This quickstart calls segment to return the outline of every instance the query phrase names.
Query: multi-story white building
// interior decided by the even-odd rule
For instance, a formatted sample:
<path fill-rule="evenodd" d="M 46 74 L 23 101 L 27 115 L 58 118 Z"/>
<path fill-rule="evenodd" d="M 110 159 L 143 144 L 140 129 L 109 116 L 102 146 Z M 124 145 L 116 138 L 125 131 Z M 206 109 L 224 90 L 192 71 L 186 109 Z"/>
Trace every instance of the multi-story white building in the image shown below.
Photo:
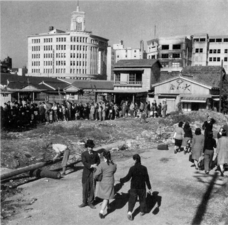
<path fill-rule="evenodd" d="M 160 71 L 181 71 L 183 67 L 191 65 L 191 60 L 192 50 L 191 41 L 188 37 L 182 36 L 176 36 L 172 37 L 162 37 L 154 39 L 147 41 L 147 58 L 150 59 L 159 59 L 160 62 L 163 67 Z"/>
<path fill-rule="evenodd" d="M 108 39 L 91 34 L 93 33 L 85 30 L 85 13 L 80 10 L 78 5 L 76 11 L 72 12 L 70 30 L 66 31 L 55 29 L 51 25 L 49 28 L 49 32 L 28 36 L 28 76 L 46 76 L 62 78 L 81 79 L 86 79 L 98 77 L 99 75 L 106 76 L 107 64 L 107 55 Z"/>
<path fill-rule="evenodd" d="M 146 58 L 145 55 L 143 41 L 140 41 L 140 48 L 131 48 L 129 47 L 125 48 L 122 39 L 119 44 L 115 44 L 113 45 L 113 49 L 115 52 L 115 62 L 118 62 L 119 60 L 128 59 L 142 59 Z"/>
<path fill-rule="evenodd" d="M 209 44 L 208 46 L 209 40 L 209 35 L 207 34 L 196 34 L 192 36 L 192 66 L 207 66 L 208 64 L 208 52 Z"/>
<path fill-rule="evenodd" d="M 195 66 L 199 65 L 208 66 L 221 66 L 221 62 L 223 61 L 223 66 L 226 71 L 227 74 L 228 72 L 228 35 L 222 35 L 210 36 L 207 34 L 203 34 L 199 35 L 192 35 L 193 45 L 192 65 Z"/>
<path fill-rule="evenodd" d="M 224 36 L 219 35 L 221 36 L 210 36 L 209 39 L 209 48 L 208 61 L 208 65 L 213 66 L 220 66 L 222 61 L 223 61 L 223 66 L 227 74 L 228 72 L 228 35 L 222 35 Z"/>

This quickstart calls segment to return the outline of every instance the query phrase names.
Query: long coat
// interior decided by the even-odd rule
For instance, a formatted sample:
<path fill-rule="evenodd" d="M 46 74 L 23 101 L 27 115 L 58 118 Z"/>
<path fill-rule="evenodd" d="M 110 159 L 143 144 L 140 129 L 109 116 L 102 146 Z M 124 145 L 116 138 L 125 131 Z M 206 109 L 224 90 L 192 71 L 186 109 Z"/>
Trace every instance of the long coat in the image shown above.
<path fill-rule="evenodd" d="M 109 165 L 105 162 L 101 162 L 103 163 L 100 163 L 94 175 L 95 180 L 97 176 L 101 174 L 102 174 L 102 180 L 99 182 L 98 183 L 97 181 L 95 197 L 96 196 L 102 199 L 113 199 L 114 197 L 114 184 L 115 180 L 114 179 L 114 173 L 115 173 L 117 168 L 116 164 L 113 163 L 109 163 Z"/>
<path fill-rule="evenodd" d="M 90 155 L 88 151 L 84 151 L 86 152 L 83 152 L 81 156 L 82 160 L 82 162 L 84 166 L 82 177 L 82 183 L 85 183 L 87 180 L 89 176 L 90 178 L 91 173 L 95 172 L 94 171 L 94 168 L 91 168 L 92 163 L 93 164 L 97 164 L 97 166 L 100 162 L 100 159 L 98 154 L 94 151 L 92 151 L 92 155 L 91 153 Z"/>
<path fill-rule="evenodd" d="M 217 161 L 218 165 L 222 165 L 226 163 L 228 163 L 228 137 L 224 136 L 222 136 L 222 137 L 218 139 L 217 148 Z"/>
<path fill-rule="evenodd" d="M 202 135 L 194 135 L 192 141 L 192 159 L 196 160 L 200 160 L 199 159 L 203 152 L 204 144 L 204 135 L 200 134 Z"/>

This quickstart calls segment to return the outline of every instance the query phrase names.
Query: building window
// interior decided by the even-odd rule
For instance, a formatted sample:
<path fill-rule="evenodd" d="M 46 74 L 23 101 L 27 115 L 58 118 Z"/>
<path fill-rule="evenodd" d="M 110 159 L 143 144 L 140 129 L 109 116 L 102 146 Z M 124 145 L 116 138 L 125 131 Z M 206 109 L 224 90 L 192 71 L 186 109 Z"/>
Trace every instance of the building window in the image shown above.
<path fill-rule="evenodd" d="M 169 50 L 169 45 L 162 45 L 162 50 Z"/>
<path fill-rule="evenodd" d="M 217 57 L 217 61 L 220 61 L 220 57 Z"/>
<path fill-rule="evenodd" d="M 200 42 L 205 42 L 207 40 L 204 38 L 200 38 Z"/>
<path fill-rule="evenodd" d="M 224 42 L 228 42 L 228 38 L 224 38 Z"/>
<path fill-rule="evenodd" d="M 213 57 L 213 61 L 216 61 L 216 57 Z"/>
<path fill-rule="evenodd" d="M 161 58 L 169 58 L 169 55 L 167 54 L 163 54 L 162 53 Z"/>
<path fill-rule="evenodd" d="M 228 57 L 224 57 L 224 61 L 227 62 L 228 61 Z"/>
<path fill-rule="evenodd" d="M 209 39 L 209 42 L 215 42 L 215 39 Z"/>
<path fill-rule="evenodd" d="M 136 79 L 136 74 L 129 74 L 129 84 L 131 84 L 135 83 Z"/>
<path fill-rule="evenodd" d="M 173 49 L 176 50 L 181 49 L 181 45 L 179 44 L 175 44 L 174 46 L 173 44 Z"/>
<path fill-rule="evenodd" d="M 120 82 L 120 74 L 115 74 L 115 81 Z"/>
<path fill-rule="evenodd" d="M 216 49 L 214 49 L 213 52 L 215 55 L 217 53 Z"/>
<path fill-rule="evenodd" d="M 210 48 L 209 53 L 213 53 L 213 50 L 211 49 Z"/>
<path fill-rule="evenodd" d="M 195 42 L 199 42 L 199 39 L 197 38 L 194 39 Z"/>
<path fill-rule="evenodd" d="M 218 48 L 217 53 L 220 53 L 222 51 L 219 49 Z"/>
<path fill-rule="evenodd" d="M 216 42 L 222 42 L 222 40 L 223 39 L 220 38 L 216 39 Z"/>
<path fill-rule="evenodd" d="M 209 57 L 209 61 L 212 61 L 212 57 Z"/>
<path fill-rule="evenodd" d="M 228 49 L 224 49 L 224 53 L 228 53 Z"/>
<path fill-rule="evenodd" d="M 180 66 L 180 63 L 178 62 L 179 63 L 174 62 L 176 63 L 172 63 L 172 67 L 177 68 L 181 67 Z"/>
<path fill-rule="evenodd" d="M 173 58 L 180 58 L 180 54 L 174 53 L 173 56 Z"/>
<path fill-rule="evenodd" d="M 203 48 L 200 48 L 200 53 L 203 53 Z"/>
<path fill-rule="evenodd" d="M 195 50 L 195 53 L 198 53 L 199 51 L 199 49 L 197 47 Z"/>

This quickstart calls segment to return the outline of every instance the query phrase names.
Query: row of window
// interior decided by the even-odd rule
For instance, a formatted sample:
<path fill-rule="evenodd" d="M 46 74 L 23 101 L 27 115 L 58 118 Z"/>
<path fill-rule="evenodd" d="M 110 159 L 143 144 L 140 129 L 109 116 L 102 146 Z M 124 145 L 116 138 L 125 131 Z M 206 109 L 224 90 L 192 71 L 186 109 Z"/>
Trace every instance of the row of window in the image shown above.
<path fill-rule="evenodd" d="M 173 62 L 171 66 L 171 67 L 176 68 L 182 67 L 180 66 L 182 65 L 178 62 Z M 161 64 L 163 68 L 167 68 L 170 67 L 168 62 L 162 62 Z"/>
<path fill-rule="evenodd" d="M 40 54 L 32 54 L 32 59 L 36 58 L 40 58 Z"/>
<path fill-rule="evenodd" d="M 56 61 L 56 65 L 59 66 L 65 66 L 66 65 L 66 61 Z"/>
<path fill-rule="evenodd" d="M 66 37 L 62 38 L 64 37 L 58 37 L 60 38 L 56 38 L 56 42 L 66 42 Z"/>
<path fill-rule="evenodd" d="M 209 38 L 209 42 L 228 42 L 228 38 L 223 38 L 225 39 L 220 38 L 216 38 L 215 40 L 215 38 L 211 38 L 210 40 Z"/>
<path fill-rule="evenodd" d="M 88 46 L 76 45 L 71 45 L 70 48 L 70 50 L 87 51 L 88 50 Z M 45 45 L 44 47 L 44 51 L 51 51 L 53 50 L 53 46 L 51 45 Z M 66 45 L 56 45 L 56 50 L 66 50 Z M 40 51 L 40 46 L 32 46 L 32 51 Z M 95 47 L 91 47 L 91 51 L 96 51 L 97 48 Z"/>
<path fill-rule="evenodd" d="M 56 45 L 56 50 L 66 50 L 66 45 Z"/>
<path fill-rule="evenodd" d="M 203 48 L 196 48 L 195 51 L 195 53 L 203 53 Z"/>
<path fill-rule="evenodd" d="M 209 61 L 215 61 L 220 62 L 220 57 L 209 57 Z M 224 61 L 227 62 L 228 61 L 228 57 L 224 57 Z"/>
<path fill-rule="evenodd" d="M 82 51 L 80 50 L 84 51 L 87 51 L 87 46 L 77 45 L 71 45 L 70 48 L 70 50 L 75 50 Z"/>
<path fill-rule="evenodd" d="M 194 42 L 205 42 L 206 40 L 206 38 L 194 38 Z"/>
<path fill-rule="evenodd" d="M 70 66 L 87 66 L 87 62 L 85 61 L 70 61 Z"/>
<path fill-rule="evenodd" d="M 209 61 L 220 61 L 220 57 L 209 57 Z"/>
<path fill-rule="evenodd" d="M 163 54 L 162 53 L 161 58 L 180 58 L 180 54 L 178 53 L 174 53 L 172 54 Z"/>
<path fill-rule="evenodd" d="M 44 54 L 44 58 L 52 58 L 53 56 L 53 54 L 51 53 L 46 53 L 48 54 Z"/>
<path fill-rule="evenodd" d="M 74 73 L 81 74 L 86 74 L 86 69 L 70 69 L 70 74 L 76 74 Z"/>
<path fill-rule="evenodd" d="M 32 73 L 40 73 L 40 69 L 32 69 Z"/>
<path fill-rule="evenodd" d="M 44 46 L 44 51 L 51 51 L 52 49 L 52 45 L 46 45 L 48 46 Z"/>
<path fill-rule="evenodd" d="M 219 53 L 217 54 L 221 53 L 221 50 L 219 49 L 210 49 L 209 52 L 211 53 L 215 53 L 213 54 Z M 228 53 L 228 49 L 224 49 L 224 53 Z"/>
<path fill-rule="evenodd" d="M 66 70 L 63 68 L 58 68 L 57 70 L 56 68 L 56 73 L 65 73 Z"/>
<path fill-rule="evenodd" d="M 52 69 L 44 69 L 44 73 L 48 73 L 46 74 L 51 73 L 52 73 Z"/>
<path fill-rule="evenodd" d="M 49 43 L 53 41 L 53 39 L 51 38 L 44 38 L 44 43 Z"/>
<path fill-rule="evenodd" d="M 71 42 L 75 42 L 86 43 L 88 42 L 88 38 L 86 37 L 71 37 L 71 40 L 70 38 Z"/>
<path fill-rule="evenodd" d="M 32 51 L 40 51 L 40 46 L 32 46 Z"/>
<path fill-rule="evenodd" d="M 32 39 L 32 43 L 40 43 L 40 39 Z"/>
<path fill-rule="evenodd" d="M 66 58 L 66 53 L 56 53 L 56 58 Z"/>
<path fill-rule="evenodd" d="M 77 53 L 71 53 L 70 56 L 70 58 L 85 58 L 86 59 L 87 58 L 87 54 L 83 54 L 79 53 L 75 54 Z"/>
<path fill-rule="evenodd" d="M 32 66 L 40 66 L 40 61 L 32 61 Z"/>
<path fill-rule="evenodd" d="M 44 61 L 44 66 L 52 66 L 53 62 L 52 64 L 52 61 Z"/>
<path fill-rule="evenodd" d="M 181 44 L 174 44 L 172 47 L 173 50 L 177 50 L 181 49 Z M 162 45 L 161 48 L 163 50 L 169 50 L 169 45 Z"/>

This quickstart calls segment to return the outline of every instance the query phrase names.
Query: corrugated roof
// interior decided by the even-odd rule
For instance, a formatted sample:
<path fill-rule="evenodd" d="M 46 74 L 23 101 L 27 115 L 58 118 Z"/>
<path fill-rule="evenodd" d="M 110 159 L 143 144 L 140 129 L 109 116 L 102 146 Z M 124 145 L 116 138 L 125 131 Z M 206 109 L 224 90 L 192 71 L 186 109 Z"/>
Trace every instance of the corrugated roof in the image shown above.
<path fill-rule="evenodd" d="M 161 63 L 157 60 L 151 59 L 132 59 L 130 60 L 119 60 L 114 66 L 115 68 L 119 68 L 122 67 L 120 68 L 133 67 L 151 67 L 156 63 L 158 62 L 159 64 Z"/>
<path fill-rule="evenodd" d="M 224 72 L 225 75 L 225 71 L 223 67 L 219 66 L 187 66 L 189 67 L 184 67 L 181 73 L 182 73 L 182 76 L 186 76 L 189 79 L 202 84 L 208 85 L 215 88 L 219 88 L 220 82 L 220 77 L 222 72 Z"/>
<path fill-rule="evenodd" d="M 115 83 L 113 81 L 99 80 L 77 80 L 71 84 L 73 85 L 73 86 L 78 88 L 81 89 L 106 89 L 113 90 L 114 88 L 113 84 Z"/>

